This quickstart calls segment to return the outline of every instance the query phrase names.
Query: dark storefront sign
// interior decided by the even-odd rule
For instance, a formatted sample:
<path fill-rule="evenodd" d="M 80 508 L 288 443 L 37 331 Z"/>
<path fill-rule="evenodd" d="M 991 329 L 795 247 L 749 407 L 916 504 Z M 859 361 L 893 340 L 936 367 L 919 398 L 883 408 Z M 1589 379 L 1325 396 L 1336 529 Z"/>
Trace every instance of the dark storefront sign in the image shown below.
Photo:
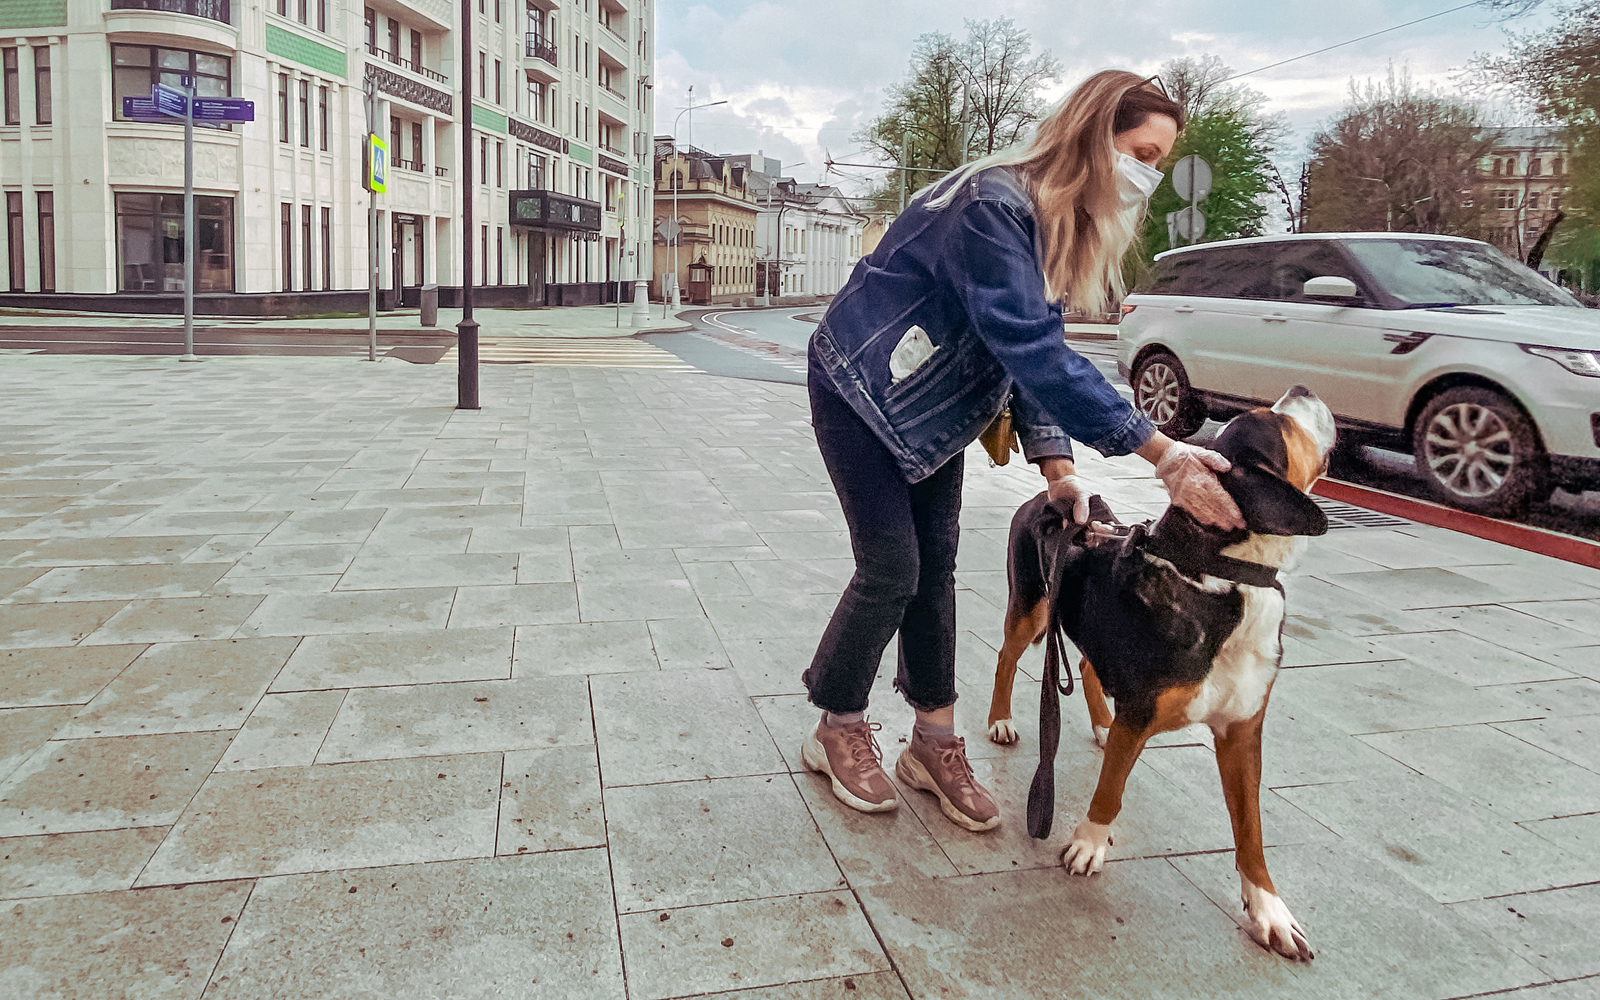
<path fill-rule="evenodd" d="M 601 228 L 601 207 L 599 203 L 543 190 L 514 190 L 508 193 L 510 198 L 509 221 L 513 225 L 551 231 L 597 233 Z"/>
<path fill-rule="evenodd" d="M 626 177 L 628 176 L 628 169 L 625 163 L 610 157 L 603 154 L 597 154 L 596 161 L 598 166 L 603 169 Z"/>

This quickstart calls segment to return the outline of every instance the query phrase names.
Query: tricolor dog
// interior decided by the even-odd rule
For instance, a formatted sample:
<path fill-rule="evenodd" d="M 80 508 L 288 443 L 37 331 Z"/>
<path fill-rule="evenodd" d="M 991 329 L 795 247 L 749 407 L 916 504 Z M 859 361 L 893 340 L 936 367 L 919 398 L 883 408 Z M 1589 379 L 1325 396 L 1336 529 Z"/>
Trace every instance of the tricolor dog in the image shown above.
<path fill-rule="evenodd" d="M 1158 520 L 1102 542 L 1067 525 L 1044 493 L 1023 505 L 1011 524 L 1008 555 L 1009 599 L 989 721 L 992 741 L 1015 742 L 1009 702 L 1018 659 L 1028 645 L 1059 629 L 1082 651 L 1081 676 L 1096 741 L 1104 748 L 1103 764 L 1087 816 L 1074 830 L 1061 858 L 1069 873 L 1090 875 L 1102 869 L 1130 770 L 1150 737 L 1201 722 L 1211 729 L 1232 826 L 1249 932 L 1259 944 L 1292 958 L 1313 958 L 1305 934 L 1277 893 L 1265 867 L 1258 800 L 1264 712 L 1281 661 L 1285 598 L 1276 574 L 1296 561 L 1310 537 L 1327 531 L 1327 519 L 1307 494 L 1326 467 L 1336 434 L 1329 407 L 1304 387 L 1296 386 L 1273 406 L 1250 411 L 1230 421 L 1213 446 L 1233 464 L 1219 480 L 1243 513 L 1248 528 L 1230 532 L 1205 526 L 1174 506 Z M 1055 747 L 1059 734 L 1059 701 L 1052 676 L 1059 655 L 1049 654 L 1045 685 L 1041 726 L 1041 763 L 1029 809 L 1030 831 L 1041 838 L 1049 833 Z M 1095 497 L 1099 518 L 1110 513 Z"/>

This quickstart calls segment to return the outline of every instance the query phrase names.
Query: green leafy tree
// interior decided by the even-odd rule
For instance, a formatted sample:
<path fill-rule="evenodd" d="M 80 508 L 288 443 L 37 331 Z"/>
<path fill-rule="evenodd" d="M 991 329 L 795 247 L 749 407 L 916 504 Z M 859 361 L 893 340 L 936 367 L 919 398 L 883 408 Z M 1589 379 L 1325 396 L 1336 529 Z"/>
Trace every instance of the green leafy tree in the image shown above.
<path fill-rule="evenodd" d="M 1337 118 L 1311 138 L 1305 228 L 1310 231 L 1396 231 L 1477 235 L 1482 206 L 1473 205 L 1470 191 L 1482 157 L 1495 145 L 1496 133 L 1484 127 L 1477 108 L 1412 84 L 1407 73 L 1391 70 L 1384 81 L 1351 86 L 1350 96 Z"/>
<path fill-rule="evenodd" d="M 1146 266 L 1156 254 L 1171 248 L 1167 216 L 1189 204 L 1179 197 L 1171 182 L 1171 169 L 1184 155 L 1199 155 L 1213 168 L 1213 189 L 1199 207 L 1207 219 L 1204 242 L 1264 234 L 1269 198 L 1274 189 L 1272 158 L 1288 129 L 1283 116 L 1265 112 L 1266 97 L 1250 88 L 1227 83 L 1233 71 L 1214 55 L 1198 59 L 1182 58 L 1164 64 L 1160 76 L 1171 97 L 1184 107 L 1188 123 L 1162 168 L 1168 175 L 1152 198 L 1138 259 Z"/>

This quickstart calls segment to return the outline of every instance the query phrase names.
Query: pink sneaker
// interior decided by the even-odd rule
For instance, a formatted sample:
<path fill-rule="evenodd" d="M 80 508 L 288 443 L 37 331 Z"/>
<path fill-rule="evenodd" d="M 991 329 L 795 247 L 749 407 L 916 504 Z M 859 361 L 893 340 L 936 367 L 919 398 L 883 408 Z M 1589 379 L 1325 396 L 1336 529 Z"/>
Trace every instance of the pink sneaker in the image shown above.
<path fill-rule="evenodd" d="M 881 765 L 881 752 L 873 734 L 882 728 L 879 724 L 864 721 L 839 727 L 831 727 L 821 720 L 803 744 L 802 759 L 807 768 L 830 776 L 834 796 L 847 805 L 862 812 L 887 812 L 897 808 L 898 802 L 893 786 Z"/>
<path fill-rule="evenodd" d="M 925 741 L 915 734 L 896 762 L 896 777 L 906 786 L 930 792 L 938 797 L 943 812 L 952 821 L 969 830 L 979 832 L 996 828 L 1000 822 L 998 807 L 991 793 L 978 783 L 965 753 L 964 739 L 957 737 L 937 742 Z"/>

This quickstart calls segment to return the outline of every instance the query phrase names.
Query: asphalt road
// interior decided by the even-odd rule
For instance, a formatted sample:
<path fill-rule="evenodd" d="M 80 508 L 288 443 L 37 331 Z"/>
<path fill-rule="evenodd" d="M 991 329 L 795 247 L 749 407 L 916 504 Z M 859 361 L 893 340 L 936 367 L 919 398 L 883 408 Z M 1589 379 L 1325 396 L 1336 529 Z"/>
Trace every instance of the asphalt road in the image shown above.
<path fill-rule="evenodd" d="M 181 355 L 184 350 L 183 330 L 170 328 L 43 327 L 31 328 L 6 327 L 0 330 L 0 350 L 58 354 L 137 355 Z M 314 330 L 216 330 L 200 327 L 195 330 L 195 353 L 199 356 L 292 356 L 367 357 L 369 343 L 367 335 Z M 420 363 L 433 363 L 455 343 L 454 332 L 402 333 L 379 331 L 378 354 Z"/>

